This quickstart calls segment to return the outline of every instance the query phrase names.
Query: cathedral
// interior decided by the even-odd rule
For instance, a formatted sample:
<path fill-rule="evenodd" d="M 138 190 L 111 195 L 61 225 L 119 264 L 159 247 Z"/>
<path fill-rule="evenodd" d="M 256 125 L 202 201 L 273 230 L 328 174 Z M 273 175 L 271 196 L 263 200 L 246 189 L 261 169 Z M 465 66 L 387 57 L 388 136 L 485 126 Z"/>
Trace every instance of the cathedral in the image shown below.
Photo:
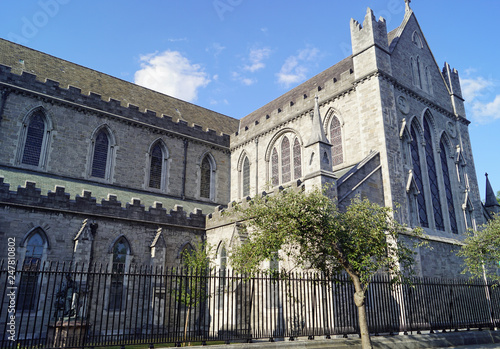
<path fill-rule="evenodd" d="M 15 241 L 17 259 L 27 265 L 41 265 L 45 262 L 115 265 L 179 266 L 183 250 L 195 248 L 197 241 L 205 240 L 217 248 L 216 264 L 224 267 L 231 245 L 246 239 L 238 229 L 238 223 L 222 214 L 233 201 L 244 201 L 263 192 L 300 185 L 309 188 L 330 183 L 333 198 L 342 209 L 357 195 L 395 209 L 396 219 L 411 227 L 422 226 L 432 248 L 418 251 L 417 270 L 420 277 L 458 277 L 463 264 L 454 254 L 467 229 L 478 227 L 500 209 L 490 186 L 484 205 L 480 197 L 458 72 L 448 64 L 438 65 L 408 1 L 403 21 L 397 28 L 388 32 L 384 18 L 376 19 L 369 8 L 362 22 L 350 20 L 352 54 L 324 71 L 239 120 L 5 40 L 0 39 L 0 235 L 2 241 Z M 0 259 L 7 258 L 7 248 L 0 250 Z"/>

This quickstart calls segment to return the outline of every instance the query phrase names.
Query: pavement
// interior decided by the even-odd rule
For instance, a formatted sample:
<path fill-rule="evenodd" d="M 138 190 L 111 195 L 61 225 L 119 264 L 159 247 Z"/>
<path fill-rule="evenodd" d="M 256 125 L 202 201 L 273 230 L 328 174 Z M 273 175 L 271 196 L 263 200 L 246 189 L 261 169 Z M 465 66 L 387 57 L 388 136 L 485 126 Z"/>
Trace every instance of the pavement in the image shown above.
<path fill-rule="evenodd" d="M 444 348 L 451 349 L 455 348 L 460 349 L 468 348 L 475 349 L 500 348 L 500 331 L 460 331 L 456 332 L 436 333 L 428 333 L 411 335 L 371 336 L 373 348 L 394 349 L 415 349 L 432 348 L 439 349 Z M 282 340 L 283 341 L 270 342 L 262 340 L 257 340 L 252 343 L 236 343 L 228 345 L 211 345 L 209 349 L 321 349 L 325 348 L 342 349 L 361 349 L 361 342 L 358 336 L 354 336 L 349 338 L 335 338 L 329 339 L 317 338 L 313 340 L 309 340 L 306 338 L 298 338 L 294 341 Z"/>

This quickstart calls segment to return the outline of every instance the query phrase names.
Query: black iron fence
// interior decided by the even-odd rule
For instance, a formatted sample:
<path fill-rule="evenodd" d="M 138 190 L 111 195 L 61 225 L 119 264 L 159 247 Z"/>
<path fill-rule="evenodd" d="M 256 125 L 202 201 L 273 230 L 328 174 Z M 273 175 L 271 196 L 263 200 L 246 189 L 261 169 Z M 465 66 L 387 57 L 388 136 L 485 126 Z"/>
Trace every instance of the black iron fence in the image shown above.
<path fill-rule="evenodd" d="M 194 342 L 205 343 L 209 341 L 247 341 L 264 338 L 271 340 L 290 338 L 358 334 L 357 310 L 353 301 L 353 285 L 346 276 L 329 281 L 318 274 L 294 273 L 283 276 L 262 275 L 258 277 L 246 278 L 225 270 L 200 273 L 179 269 L 167 269 L 132 266 L 78 266 L 52 263 L 41 265 L 26 263 L 19 265 L 0 262 L 0 324 L 2 348 L 67 347 L 91 347 L 116 345 Z M 391 286 L 387 275 L 376 275 L 367 293 L 366 306 L 370 331 L 375 334 L 400 332 L 441 331 L 476 328 L 496 328 L 500 315 L 500 290 L 483 281 L 424 279 L 414 279 L 412 285 Z"/>

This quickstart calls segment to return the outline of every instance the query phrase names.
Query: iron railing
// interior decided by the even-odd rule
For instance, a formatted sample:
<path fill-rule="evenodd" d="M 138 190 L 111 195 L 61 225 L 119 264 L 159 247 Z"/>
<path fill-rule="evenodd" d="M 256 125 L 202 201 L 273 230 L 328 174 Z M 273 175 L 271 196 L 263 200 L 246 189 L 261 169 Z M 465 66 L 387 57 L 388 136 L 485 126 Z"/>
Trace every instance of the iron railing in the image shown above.
<path fill-rule="evenodd" d="M 3 333 L 0 342 L 2 348 L 24 348 L 89 347 L 118 345 L 196 342 L 203 344 L 209 341 L 249 341 L 256 339 L 296 338 L 355 334 L 359 332 L 356 308 L 353 299 L 354 288 L 347 276 L 340 276 L 333 280 L 310 273 L 293 273 L 283 276 L 265 274 L 247 279 L 228 270 L 197 272 L 179 269 L 164 269 L 129 265 L 119 269 L 108 266 L 81 266 L 53 263 L 41 265 L 16 265 L 0 262 L 0 329 Z M 370 331 L 375 334 L 420 332 L 424 330 L 443 331 L 476 328 L 496 328 L 499 321 L 500 290 L 485 281 L 426 279 L 413 279 L 411 285 L 391 286 L 388 275 L 376 275 L 367 292 L 366 307 Z"/>

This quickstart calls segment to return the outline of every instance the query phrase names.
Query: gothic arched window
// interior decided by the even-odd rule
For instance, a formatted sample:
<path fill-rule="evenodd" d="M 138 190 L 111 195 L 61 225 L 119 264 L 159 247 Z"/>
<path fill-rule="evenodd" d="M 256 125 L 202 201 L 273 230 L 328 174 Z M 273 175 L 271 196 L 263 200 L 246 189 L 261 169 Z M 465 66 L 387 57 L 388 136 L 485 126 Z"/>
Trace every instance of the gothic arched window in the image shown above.
<path fill-rule="evenodd" d="M 294 175 L 294 179 L 296 180 L 300 178 L 302 176 L 301 165 L 302 160 L 301 159 L 301 146 L 299 141 L 298 138 L 295 138 L 293 148 L 293 155 Z"/>
<path fill-rule="evenodd" d="M 30 118 L 27 127 L 26 135 L 22 158 L 21 163 L 34 166 L 39 166 L 46 128 L 46 127 L 42 110 L 37 110 Z"/>
<path fill-rule="evenodd" d="M 245 197 L 250 195 L 250 166 L 248 157 L 246 156 L 243 163 L 242 174 L 242 195 Z"/>
<path fill-rule="evenodd" d="M 281 165 L 282 175 L 282 183 L 290 182 L 291 178 L 291 169 L 290 148 L 290 143 L 288 137 L 284 136 L 281 143 L 281 161 L 282 167 Z"/>
<path fill-rule="evenodd" d="M 46 243 L 42 232 L 37 229 L 31 235 L 26 242 L 26 252 L 23 264 L 23 270 L 19 290 L 19 296 L 18 300 L 20 309 L 27 310 L 35 310 L 36 302 L 36 298 L 38 287 L 38 272 L 41 265 Z"/>
<path fill-rule="evenodd" d="M 186 259 L 187 257 L 192 255 L 194 251 L 194 250 L 193 246 L 189 243 L 187 243 L 183 248 L 180 254 L 180 260 L 181 266 L 185 266 Z"/>
<path fill-rule="evenodd" d="M 125 274 L 126 269 L 127 258 L 130 253 L 130 246 L 126 238 L 122 236 L 115 243 L 112 248 L 112 264 L 111 285 L 109 301 L 109 310 L 120 310 L 123 304 L 123 298 L 125 278 Z"/>
<path fill-rule="evenodd" d="M 443 177 L 446 195 L 450 224 L 452 232 L 456 234 L 458 233 L 458 230 L 456 218 L 454 205 L 453 194 L 450 177 L 447 158 L 446 149 L 443 140 L 441 140 L 440 145 L 440 150 L 441 165 L 443 173 Z"/>
<path fill-rule="evenodd" d="M 274 146 L 271 157 L 271 180 L 272 186 L 276 186 L 279 185 L 279 159 L 277 150 Z"/>
<path fill-rule="evenodd" d="M 411 156 L 412 160 L 414 178 L 419 192 L 417 196 L 417 200 L 418 212 L 420 223 L 423 227 L 429 227 L 429 225 L 426 210 L 425 196 L 423 187 L 421 167 L 417 135 L 415 131 L 415 125 L 412 125 L 411 132 L 412 141 L 410 143 Z"/>
<path fill-rule="evenodd" d="M 420 59 L 418 56 L 416 62 L 417 77 L 418 81 L 417 82 L 417 86 L 422 89 L 422 81 L 421 64 Z"/>
<path fill-rule="evenodd" d="M 161 144 L 157 143 L 153 148 L 151 152 L 150 161 L 149 187 L 152 188 L 161 189 L 162 177 L 163 164 L 164 160 L 164 156 Z"/>
<path fill-rule="evenodd" d="M 108 155 L 110 152 L 110 142 L 109 137 L 106 131 L 102 128 L 97 134 L 94 141 L 91 176 L 93 177 L 105 179 L 107 177 L 108 167 Z"/>
<path fill-rule="evenodd" d="M 226 278 L 225 280 L 227 269 L 227 251 L 224 245 L 221 247 L 220 258 L 220 271 L 219 275 L 221 278 L 220 282 L 220 286 L 225 286 L 226 282 Z"/>
<path fill-rule="evenodd" d="M 425 70 L 425 79 L 427 87 L 427 91 L 429 94 L 433 94 L 432 78 L 431 75 L 429 67 L 426 67 Z"/>
<path fill-rule="evenodd" d="M 341 125 L 339 119 L 334 115 L 330 124 L 330 139 L 332 146 L 332 165 L 334 166 L 343 163 L 342 135 L 341 134 Z"/>
<path fill-rule="evenodd" d="M 418 83 L 417 82 L 416 70 L 415 63 L 413 57 L 411 57 L 410 60 L 410 68 L 412 76 L 412 82 L 415 87 Z"/>
<path fill-rule="evenodd" d="M 203 159 L 201 163 L 200 184 L 200 197 L 210 199 L 212 195 L 211 196 L 212 184 L 212 165 L 207 154 Z"/>
<path fill-rule="evenodd" d="M 433 148 L 433 143 L 432 139 L 430 126 L 428 122 L 427 118 L 424 118 L 424 128 L 425 150 L 429 181 L 434 217 L 435 224 L 437 229 L 444 231 L 444 224 L 441 205 L 440 199 L 438 182 L 435 162 Z"/>

